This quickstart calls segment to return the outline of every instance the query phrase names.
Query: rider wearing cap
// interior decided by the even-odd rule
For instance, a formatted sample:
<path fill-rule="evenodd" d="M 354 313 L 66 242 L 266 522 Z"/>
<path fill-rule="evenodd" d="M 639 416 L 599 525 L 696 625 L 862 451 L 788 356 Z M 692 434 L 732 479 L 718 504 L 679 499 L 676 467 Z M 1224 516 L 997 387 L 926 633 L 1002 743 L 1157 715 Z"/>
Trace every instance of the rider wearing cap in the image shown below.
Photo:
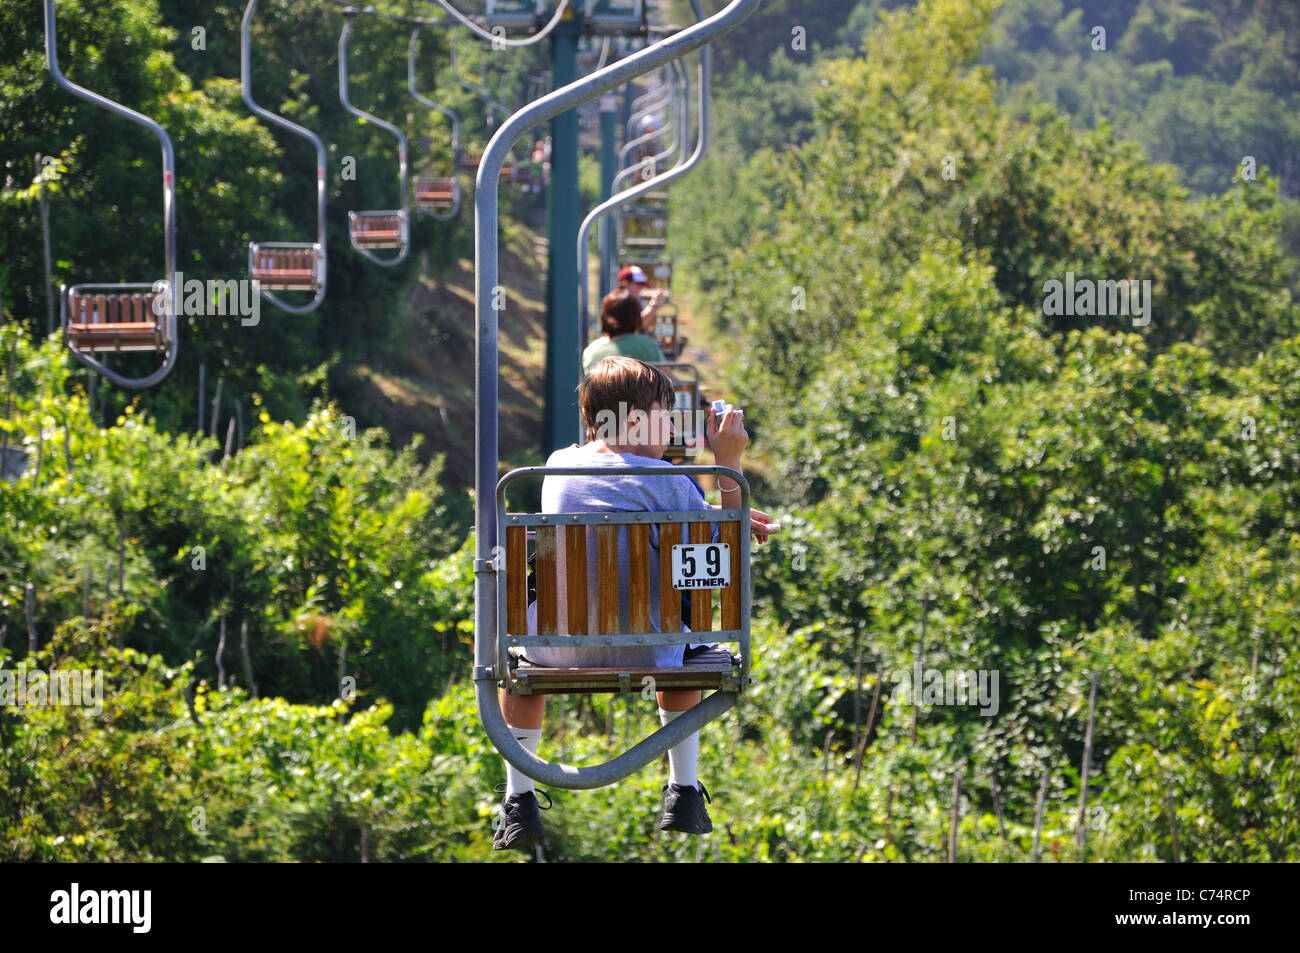
<path fill-rule="evenodd" d="M 630 265 L 621 269 L 618 275 L 619 284 L 633 299 L 639 301 L 643 290 L 648 286 L 648 279 L 643 269 L 635 265 Z M 654 327 L 657 310 L 667 295 L 665 289 L 653 289 L 650 300 L 641 310 L 641 325 L 643 333 L 651 333 Z"/>

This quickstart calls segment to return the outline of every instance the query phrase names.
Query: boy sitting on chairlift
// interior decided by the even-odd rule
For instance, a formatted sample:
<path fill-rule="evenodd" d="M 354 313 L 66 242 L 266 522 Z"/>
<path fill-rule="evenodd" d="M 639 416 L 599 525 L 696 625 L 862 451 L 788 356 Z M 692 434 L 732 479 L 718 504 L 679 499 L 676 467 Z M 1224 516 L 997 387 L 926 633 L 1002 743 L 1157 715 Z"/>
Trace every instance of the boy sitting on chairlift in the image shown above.
<path fill-rule="evenodd" d="M 609 467 L 612 476 L 546 476 L 542 488 L 543 513 L 610 511 L 682 512 L 713 509 L 690 476 L 615 476 L 620 467 L 673 467 L 662 457 L 673 436 L 674 391 L 672 381 L 661 369 L 634 358 L 610 357 L 593 366 L 579 387 L 579 404 L 589 442 L 555 451 L 546 464 L 555 467 Z M 709 795 L 697 778 L 698 731 L 669 750 L 669 772 L 659 829 L 701 834 L 713 829 L 705 803 Z M 682 666 L 684 654 L 709 648 L 678 645 L 637 647 L 531 648 L 528 659 L 534 664 L 559 667 L 625 666 L 663 668 Z M 544 836 L 533 780 L 506 762 L 507 778 L 494 848 L 531 847 Z M 727 404 L 720 415 L 710 411 L 705 430 L 717 464 L 741 472 L 741 456 L 748 442 L 742 412 Z M 500 698 L 505 720 L 521 745 L 534 754 L 538 753 L 546 695 L 512 695 L 503 691 Z M 701 700 L 700 690 L 657 691 L 661 724 L 667 724 Z M 761 544 L 777 529 L 767 514 L 751 508 L 751 531 Z M 740 486 L 722 476 L 719 480 L 723 509 L 738 509 L 743 501 Z M 659 630 L 658 586 L 650 586 L 652 628 Z M 652 534 L 651 579 L 658 578 L 658 553 L 665 548 Z M 557 612 L 562 623 L 566 619 L 565 586 L 559 586 Z M 589 619 L 597 618 L 595 584 L 589 587 Z M 627 565 L 627 537 L 619 538 L 620 564 Z M 529 633 L 536 633 L 536 603 L 529 606 Z M 564 560 L 564 540 L 556 538 L 556 561 Z M 588 572 L 594 574 L 597 563 L 593 553 L 588 560 Z M 563 563 L 557 567 L 557 579 L 565 579 Z"/>

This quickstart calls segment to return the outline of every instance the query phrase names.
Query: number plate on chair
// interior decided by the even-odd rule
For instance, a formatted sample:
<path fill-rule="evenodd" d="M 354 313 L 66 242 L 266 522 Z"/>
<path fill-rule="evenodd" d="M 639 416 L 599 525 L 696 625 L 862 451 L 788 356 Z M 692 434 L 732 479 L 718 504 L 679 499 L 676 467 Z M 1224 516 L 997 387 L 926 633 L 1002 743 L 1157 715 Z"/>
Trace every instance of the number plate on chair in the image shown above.
<path fill-rule="evenodd" d="M 672 576 L 674 589 L 703 589 L 726 588 L 731 585 L 730 571 L 731 565 L 729 544 L 707 543 L 673 545 L 672 550 Z"/>

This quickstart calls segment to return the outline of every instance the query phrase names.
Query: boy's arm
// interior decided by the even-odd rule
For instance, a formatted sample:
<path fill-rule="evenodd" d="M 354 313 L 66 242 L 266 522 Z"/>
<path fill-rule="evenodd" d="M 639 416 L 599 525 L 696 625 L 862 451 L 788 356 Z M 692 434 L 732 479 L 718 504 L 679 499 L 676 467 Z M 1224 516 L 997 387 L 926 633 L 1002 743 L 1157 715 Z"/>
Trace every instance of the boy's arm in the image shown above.
<path fill-rule="evenodd" d="M 711 409 L 706 431 L 717 465 L 727 467 L 742 473 L 741 457 L 749 439 L 743 423 L 743 417 L 735 408 L 728 404 L 720 417 Z M 722 507 L 727 509 L 740 508 L 742 501 L 742 496 L 739 484 L 725 477 L 719 477 L 718 483 L 721 493 Z"/>

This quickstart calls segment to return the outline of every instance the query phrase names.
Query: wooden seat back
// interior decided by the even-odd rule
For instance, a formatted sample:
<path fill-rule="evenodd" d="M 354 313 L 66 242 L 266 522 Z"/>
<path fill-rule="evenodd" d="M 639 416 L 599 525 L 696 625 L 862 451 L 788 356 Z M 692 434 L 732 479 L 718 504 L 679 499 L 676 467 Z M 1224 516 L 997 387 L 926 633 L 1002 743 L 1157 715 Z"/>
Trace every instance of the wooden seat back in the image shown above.
<path fill-rule="evenodd" d="M 66 294 L 65 339 L 72 348 L 84 351 L 163 351 L 167 348 L 165 320 L 154 313 L 153 308 L 157 295 L 154 291 L 108 292 L 89 286 L 84 288 L 74 287 Z"/>
<path fill-rule="evenodd" d="M 314 278 L 316 255 L 313 248 L 263 248 L 255 250 L 252 278 L 272 279 L 280 277 Z"/>
<path fill-rule="evenodd" d="M 530 543 L 536 566 L 537 624 L 538 635 L 619 635 L 620 617 L 627 617 L 630 633 L 675 632 L 685 622 L 695 634 L 713 631 L 713 589 L 687 591 L 690 612 L 683 618 L 681 592 L 673 587 L 671 548 L 676 543 L 711 543 L 713 522 L 719 523 L 719 543 L 730 545 L 732 585 L 721 590 L 722 630 L 738 628 L 740 607 L 739 519 L 682 522 L 682 514 L 644 514 L 645 521 L 622 524 L 574 524 L 572 518 L 589 514 L 561 514 L 549 516 L 550 524 L 537 526 L 531 541 L 522 525 L 506 526 L 507 633 L 527 634 L 527 571 Z M 652 627 L 650 587 L 657 587 L 661 629 Z M 659 559 L 651 561 L 651 525 L 657 527 Z M 619 566 L 620 534 L 626 533 L 627 564 Z M 590 568 L 588 534 L 595 534 L 596 566 Z M 596 590 L 596 616 L 589 618 L 589 594 L 592 581 Z M 620 582 L 627 578 L 628 605 L 620 604 Z M 564 579 L 560 581 L 558 552 L 563 549 Z M 567 611 L 559 612 L 561 590 Z M 652 567 L 658 562 L 658 574 L 652 579 Z"/>
<path fill-rule="evenodd" d="M 351 238 L 354 245 L 369 248 L 400 248 L 404 241 L 404 223 L 401 213 L 383 212 L 352 212 L 350 216 L 350 224 Z"/>
<path fill-rule="evenodd" d="M 606 512 L 547 514 L 513 514 L 499 510 L 499 537 L 504 545 L 498 560 L 498 635 L 503 659 L 506 645 L 524 647 L 524 659 L 511 666 L 505 685 L 513 693 L 641 691 L 647 675 L 663 687 L 738 691 L 747 679 L 749 642 L 749 519 L 747 483 L 741 509 L 670 512 Z M 715 652 L 693 659 L 687 672 L 681 668 L 603 667 L 546 668 L 526 659 L 532 645 L 572 648 L 603 646 L 635 647 L 708 642 L 738 642 L 739 655 Z M 727 567 L 728 584 L 718 589 L 673 586 L 673 547 L 681 543 L 718 547 L 716 555 Z M 705 467 L 640 470 L 657 478 L 679 478 L 690 473 L 734 471 Z M 508 473 L 501 486 L 521 475 L 555 472 L 550 467 Z M 619 471 L 604 467 L 582 469 L 577 472 L 608 477 Z M 721 626 L 714 625 L 715 604 Z"/>
<path fill-rule="evenodd" d="M 414 182 L 416 200 L 422 207 L 443 209 L 451 207 L 455 203 L 458 186 L 456 178 L 432 177 L 415 177 Z"/>

